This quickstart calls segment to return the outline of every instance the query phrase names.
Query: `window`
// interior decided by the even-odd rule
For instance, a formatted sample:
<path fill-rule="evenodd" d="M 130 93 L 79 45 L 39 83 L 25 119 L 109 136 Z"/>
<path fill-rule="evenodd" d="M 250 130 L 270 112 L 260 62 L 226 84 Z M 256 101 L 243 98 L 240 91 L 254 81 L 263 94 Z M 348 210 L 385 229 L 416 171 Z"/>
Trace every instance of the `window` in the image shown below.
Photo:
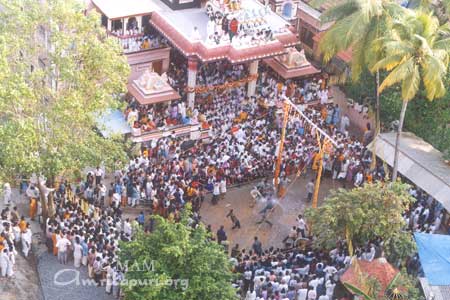
<path fill-rule="evenodd" d="M 314 39 L 313 41 L 314 34 L 309 30 L 303 27 L 302 27 L 300 35 L 300 41 L 312 49 L 314 45 Z"/>
<path fill-rule="evenodd" d="M 103 13 L 101 16 L 101 25 L 105 27 L 107 27 L 108 23 L 108 19 Z"/>

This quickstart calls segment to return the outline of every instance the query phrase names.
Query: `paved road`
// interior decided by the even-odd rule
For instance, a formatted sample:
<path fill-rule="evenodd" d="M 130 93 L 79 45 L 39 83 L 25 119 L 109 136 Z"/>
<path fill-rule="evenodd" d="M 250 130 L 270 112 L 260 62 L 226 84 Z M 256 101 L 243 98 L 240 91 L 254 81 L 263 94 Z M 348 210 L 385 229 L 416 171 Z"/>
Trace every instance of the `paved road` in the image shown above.
<path fill-rule="evenodd" d="M 105 293 L 104 287 L 96 287 L 93 281 L 88 280 L 87 270 L 86 266 L 79 269 L 74 268 L 72 260 L 68 265 L 61 265 L 53 255 L 46 252 L 39 257 L 38 266 L 44 297 L 45 300 L 68 300 L 72 299 L 81 300 L 112 300 L 114 297 Z"/>

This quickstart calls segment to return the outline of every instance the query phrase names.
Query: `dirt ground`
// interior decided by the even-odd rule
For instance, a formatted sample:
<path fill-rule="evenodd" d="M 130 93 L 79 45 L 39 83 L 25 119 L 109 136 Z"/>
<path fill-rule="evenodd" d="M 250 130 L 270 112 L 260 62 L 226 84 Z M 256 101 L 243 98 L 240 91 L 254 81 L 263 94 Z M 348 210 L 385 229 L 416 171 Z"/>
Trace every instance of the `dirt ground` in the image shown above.
<path fill-rule="evenodd" d="M 237 188 L 232 188 L 228 189 L 225 199 L 219 201 L 218 205 L 211 205 L 211 195 L 205 200 L 200 213 L 205 224 L 211 224 L 214 234 L 223 224 L 231 247 L 238 243 L 241 248 L 248 248 L 252 245 L 254 236 L 257 236 L 262 243 L 264 248 L 271 246 L 278 247 L 282 247 L 282 240 L 288 235 L 290 228 L 296 224 L 296 217 L 312 204 L 306 201 L 306 185 L 315 174 L 309 172 L 306 176 L 302 176 L 292 181 L 286 197 L 277 203 L 271 215 L 267 219 L 273 224 L 271 227 L 268 223 L 257 224 L 262 218 L 261 210 L 265 207 L 265 203 L 257 203 L 254 207 L 250 207 L 252 200 L 250 192 L 253 187 L 257 182 Z M 319 204 L 326 196 L 329 190 L 341 187 L 340 183 L 334 181 L 329 178 L 323 178 L 319 192 Z M 241 223 L 241 229 L 232 229 L 232 224 L 230 219 L 225 217 L 231 208 Z"/>

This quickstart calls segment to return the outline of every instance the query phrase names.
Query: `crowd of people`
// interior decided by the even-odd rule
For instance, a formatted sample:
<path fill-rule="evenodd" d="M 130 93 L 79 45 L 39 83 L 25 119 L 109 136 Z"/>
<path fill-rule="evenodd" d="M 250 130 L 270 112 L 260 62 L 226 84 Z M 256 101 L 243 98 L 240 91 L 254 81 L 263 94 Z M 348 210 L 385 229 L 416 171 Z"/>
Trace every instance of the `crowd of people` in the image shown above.
<path fill-rule="evenodd" d="M 334 249 L 330 251 L 312 248 L 313 237 L 309 235 L 309 228 L 303 216 L 299 215 L 295 224 L 283 241 L 285 246 L 279 248 L 271 247 L 264 249 L 256 237 L 251 249 L 239 249 L 239 244 L 232 247 L 231 258 L 235 272 L 242 274 L 233 284 L 241 296 L 247 300 L 277 299 L 284 300 L 313 300 L 350 299 L 344 297 L 349 296 L 339 281 L 340 276 L 345 272 L 352 262 L 346 242 L 342 240 L 338 240 Z M 435 233 L 439 230 L 444 213 L 442 205 L 413 185 L 410 189 L 410 194 L 418 200 L 404 213 L 405 223 L 405 229 L 415 232 Z M 383 242 L 380 238 L 355 247 L 353 252 L 356 259 L 368 261 L 379 260 L 385 261 L 383 254 Z M 415 276 L 424 276 L 417 254 L 407 260 L 407 272 Z"/>
<path fill-rule="evenodd" d="M 186 107 L 185 103 L 182 101 L 174 101 L 170 104 L 160 103 L 162 104 L 144 105 L 140 105 L 135 99 L 131 99 L 128 104 L 124 114 L 127 121 L 135 132 L 136 135 L 142 134 L 160 129 L 167 129 L 182 125 L 197 124 L 199 121 L 199 116 L 192 114 L 190 109 Z"/>
<path fill-rule="evenodd" d="M 118 41 L 122 47 L 125 53 L 137 52 L 138 51 L 150 49 L 157 49 L 162 47 L 166 47 L 168 44 L 167 40 L 163 37 L 159 35 L 145 35 L 138 33 L 133 33 L 124 36 L 116 33 L 116 36 Z"/>
<path fill-rule="evenodd" d="M 121 23 L 118 19 L 119 24 L 114 24 L 113 28 L 110 33 L 113 36 L 117 38 L 117 40 L 122 47 L 125 53 L 135 52 L 148 49 L 156 49 L 162 47 L 168 47 L 168 40 L 158 33 L 148 24 L 143 24 L 139 28 L 136 18 L 130 18 L 124 28 L 123 28 Z"/>
<path fill-rule="evenodd" d="M 349 133 L 349 118 L 342 114 L 339 106 L 329 102 L 325 78 L 317 77 L 312 80 L 281 82 L 268 70 L 264 70 L 259 80 L 259 90 L 256 96 L 248 97 L 244 86 L 199 98 L 194 109 L 189 112 L 176 104 L 162 114 L 168 119 L 193 118 L 203 116 L 210 129 L 209 142 L 189 142 L 182 138 L 171 135 L 143 145 L 140 155 L 132 158 L 125 168 L 114 171 L 112 183 L 104 184 L 104 171 L 100 168 L 91 171 L 76 189 L 67 183 L 61 183 L 55 192 L 55 214 L 46 223 L 46 242 L 49 250 L 63 265 L 73 260 L 75 268 L 86 266 L 90 277 L 99 283 L 104 282 L 106 292 L 120 297 L 120 282 L 126 271 L 117 265 L 118 242 L 130 240 L 138 225 L 148 230 L 152 227 L 143 213 L 133 220 L 122 217 L 122 208 L 142 203 L 150 205 L 152 213 L 177 220 L 186 203 L 191 203 L 193 208 L 193 225 L 201 222 L 200 207 L 210 193 L 213 205 L 224 198 L 229 187 L 265 178 L 273 173 L 279 145 L 283 116 L 279 109 L 285 97 L 292 99 L 304 115 L 335 141 L 336 145 L 327 147 L 323 159 L 324 174 L 346 187 L 356 187 L 368 182 L 385 179 L 385 168 L 381 162 L 374 161 L 367 146 L 371 136 L 370 126 L 361 140 Z M 310 244 L 309 230 L 303 217 L 299 215 L 296 223 L 284 242 L 291 246 L 301 238 L 307 246 L 287 250 L 282 247 L 264 249 L 256 236 L 251 250 L 239 249 L 238 244 L 231 249 L 231 259 L 235 272 L 242 275 L 234 283 L 239 293 L 248 300 L 274 300 L 336 299 L 335 290 L 339 277 L 351 262 L 345 241 L 338 241 L 335 249 L 328 251 L 313 249 Z M 317 170 L 320 158 L 315 128 L 295 110 L 291 110 L 291 116 L 287 124 L 280 176 L 280 186 L 272 192 L 282 198 L 286 193 L 287 177 L 300 171 Z M 0 267 L 2 276 L 12 276 L 16 246 L 21 242 L 22 250 L 27 256 L 31 243 L 31 230 L 24 217 L 20 217 L 15 207 L 11 212 L 8 207 L 1 213 L 0 236 Z M 444 212 L 443 207 L 418 188 L 412 188 L 410 192 L 418 200 L 404 216 L 410 230 L 434 233 L 440 229 Z M 214 66 L 200 68 L 198 84 L 219 84 L 228 77 L 237 80 L 247 72 L 239 66 L 226 70 Z M 375 240 L 355 248 L 357 258 L 370 261 L 382 257 L 381 241 Z M 137 111 L 136 121 L 141 122 L 143 117 L 156 122 L 155 112 L 130 102 L 128 113 Z M 227 237 L 223 225 L 213 237 L 220 243 L 226 241 Z M 172 82 L 183 82 L 182 71 L 172 70 Z M 232 209 L 227 215 L 232 221 L 234 228 L 240 228 L 240 223 Z M 31 204 L 37 197 L 31 184 L 27 193 Z M 309 182 L 306 188 L 311 199 L 314 182 Z M 11 202 L 11 193 L 6 189 L 5 202 Z M 154 127 L 167 126 L 167 121 L 158 121 Z M 30 217 L 34 217 L 37 211 L 34 207 L 30 212 Z M 264 186 L 273 186 L 265 180 Z"/>
<path fill-rule="evenodd" d="M 169 103 L 165 103 L 148 105 L 140 105 L 133 97 L 127 101 L 128 104 L 124 114 L 127 121 L 135 132 L 141 134 L 161 129 L 168 129 L 180 126 L 192 124 L 201 124 L 208 129 L 206 114 L 200 112 L 198 108 L 193 110 L 185 105 L 185 101 L 181 100 Z M 205 86 L 220 85 L 226 82 L 239 80 L 248 74 L 243 65 L 235 65 L 220 63 L 211 63 L 209 64 L 201 65 L 198 72 L 197 81 L 197 85 Z M 183 78 L 186 73 L 185 68 L 177 67 L 172 63 L 168 73 L 168 79 L 175 87 L 182 96 L 183 92 L 182 87 L 177 87 L 176 82 L 183 82 Z"/>
<path fill-rule="evenodd" d="M 0 281 L 3 278 L 13 278 L 14 276 L 16 260 L 16 256 L 18 253 L 16 249 L 21 249 L 24 257 L 28 257 L 31 248 L 32 236 L 31 226 L 25 219 L 25 217 L 20 215 L 16 205 L 11 210 L 8 204 L 1 212 L 0 217 Z M 5 203 L 9 203 L 12 199 L 7 199 L 8 195 L 5 198 Z M 10 188 L 8 184 L 5 188 L 6 192 Z"/>

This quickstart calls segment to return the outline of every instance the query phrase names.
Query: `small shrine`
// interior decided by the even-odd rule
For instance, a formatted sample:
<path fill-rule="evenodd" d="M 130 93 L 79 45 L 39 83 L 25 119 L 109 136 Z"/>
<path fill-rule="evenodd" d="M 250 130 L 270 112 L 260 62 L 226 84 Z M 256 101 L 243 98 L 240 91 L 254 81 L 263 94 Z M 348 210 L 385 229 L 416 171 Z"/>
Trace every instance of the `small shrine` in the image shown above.
<path fill-rule="evenodd" d="M 167 75 L 164 73 L 160 75 L 152 70 L 147 69 L 138 79 L 134 80 L 128 85 L 128 89 L 131 95 L 142 105 L 153 104 L 161 102 L 176 100 L 181 98 L 179 94 L 170 86 L 167 79 Z"/>
<path fill-rule="evenodd" d="M 304 50 L 299 51 L 294 47 L 290 47 L 285 54 L 272 58 L 264 59 L 264 63 L 268 65 L 282 77 L 285 79 L 288 79 L 298 77 L 306 77 L 315 75 L 321 73 L 320 69 L 315 68 L 307 59 L 305 55 Z"/>

